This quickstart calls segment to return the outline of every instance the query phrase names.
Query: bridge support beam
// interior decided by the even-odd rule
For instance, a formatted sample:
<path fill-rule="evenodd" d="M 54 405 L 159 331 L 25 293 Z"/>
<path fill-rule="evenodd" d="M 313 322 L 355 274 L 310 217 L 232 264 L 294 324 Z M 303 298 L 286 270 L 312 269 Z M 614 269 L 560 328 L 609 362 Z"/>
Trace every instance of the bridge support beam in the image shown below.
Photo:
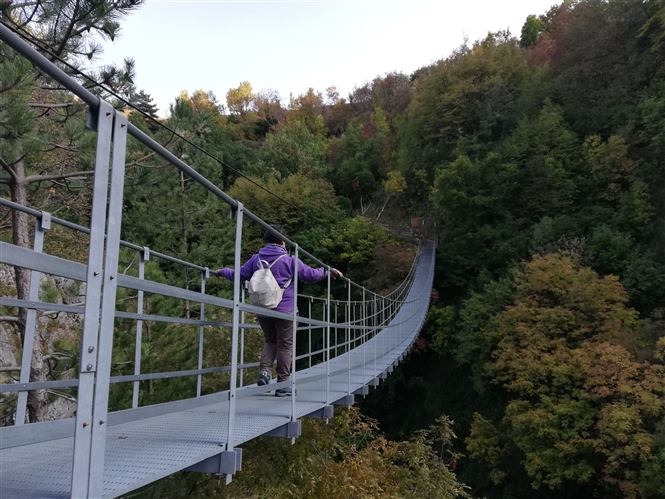
<path fill-rule="evenodd" d="M 354 394 L 350 394 L 345 396 L 338 400 L 334 402 L 334 405 L 349 407 L 353 406 L 355 403 L 355 399 Z"/>
<path fill-rule="evenodd" d="M 277 428 L 276 428 L 265 434 L 267 436 L 277 437 L 284 438 L 297 438 L 301 435 L 302 427 L 300 419 L 295 421 L 291 421 Z"/>
<path fill-rule="evenodd" d="M 231 451 L 225 451 L 210 457 L 185 469 L 185 471 L 192 471 L 210 474 L 225 475 L 232 475 L 241 470 L 242 466 L 242 448 L 235 448 Z"/>
<path fill-rule="evenodd" d="M 365 396 L 369 394 L 369 387 L 368 385 L 364 385 L 355 391 L 354 394 Z"/>
<path fill-rule="evenodd" d="M 306 418 L 319 419 L 326 419 L 324 420 L 332 419 L 334 415 L 334 406 L 329 405 L 321 408 L 305 416 Z"/>

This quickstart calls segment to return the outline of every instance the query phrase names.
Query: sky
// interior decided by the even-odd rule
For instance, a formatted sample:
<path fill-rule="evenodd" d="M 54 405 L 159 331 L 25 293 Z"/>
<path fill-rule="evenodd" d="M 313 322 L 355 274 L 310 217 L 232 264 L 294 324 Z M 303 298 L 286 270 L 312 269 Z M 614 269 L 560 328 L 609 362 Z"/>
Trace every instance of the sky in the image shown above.
<path fill-rule="evenodd" d="M 471 44 L 491 32 L 508 29 L 518 38 L 527 15 L 544 14 L 558 0 L 145 0 L 144 4 L 121 21 L 120 35 L 112 42 L 104 43 L 100 64 L 120 63 L 129 56 L 136 62 L 136 87 L 152 96 L 162 116 L 168 115 L 169 106 L 183 90 L 192 93 L 197 90 L 212 91 L 222 105 L 226 102 L 226 93 L 244 81 L 249 81 L 255 93 L 264 90 L 276 90 L 286 106 L 291 98 L 306 93 L 310 87 L 324 95 L 328 87 L 335 86 L 342 98 L 377 77 L 394 71 L 408 73 L 447 57 L 466 40 Z"/>

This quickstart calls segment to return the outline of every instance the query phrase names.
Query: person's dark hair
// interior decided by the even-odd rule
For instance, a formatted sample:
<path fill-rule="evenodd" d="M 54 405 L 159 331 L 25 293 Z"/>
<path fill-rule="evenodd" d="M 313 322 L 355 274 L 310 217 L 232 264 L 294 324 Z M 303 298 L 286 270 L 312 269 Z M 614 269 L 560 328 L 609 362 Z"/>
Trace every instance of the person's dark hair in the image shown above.
<path fill-rule="evenodd" d="M 286 231 L 282 226 L 278 225 L 271 225 L 270 228 L 265 231 L 263 239 L 265 243 L 269 243 L 280 244 L 285 241 L 283 236 L 286 236 Z"/>

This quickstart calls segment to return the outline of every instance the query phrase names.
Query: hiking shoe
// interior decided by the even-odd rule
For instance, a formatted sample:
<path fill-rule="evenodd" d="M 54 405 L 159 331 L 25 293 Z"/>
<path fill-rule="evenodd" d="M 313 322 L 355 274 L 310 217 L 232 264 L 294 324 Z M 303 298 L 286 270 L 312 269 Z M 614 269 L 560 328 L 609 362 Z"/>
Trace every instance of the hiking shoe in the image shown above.
<path fill-rule="evenodd" d="M 257 384 L 258 386 L 262 386 L 266 385 L 270 383 L 271 377 L 270 373 L 266 371 L 262 371 L 258 379 Z"/>
<path fill-rule="evenodd" d="M 288 387 L 282 388 L 275 390 L 275 396 L 278 397 L 287 397 L 292 395 L 292 387 Z"/>

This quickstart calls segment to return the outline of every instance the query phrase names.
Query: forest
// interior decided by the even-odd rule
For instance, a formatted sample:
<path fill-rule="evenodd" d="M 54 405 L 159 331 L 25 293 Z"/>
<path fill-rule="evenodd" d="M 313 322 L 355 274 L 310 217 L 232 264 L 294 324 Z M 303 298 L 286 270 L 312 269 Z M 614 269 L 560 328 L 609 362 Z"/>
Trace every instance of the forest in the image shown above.
<path fill-rule="evenodd" d="M 246 80 L 220 98 L 207 88 L 175 96 L 166 117 L 159 117 L 149 91 L 133 84 L 138 69 L 130 58 L 121 66 L 96 66 L 97 38 L 122 36 L 122 22 L 142 0 L 59 0 L 27 2 L 0 0 L 0 21 L 15 28 L 84 85 L 124 111 L 133 122 L 259 216 L 284 227 L 293 240 L 353 280 L 381 293 L 398 285 L 414 254 L 408 235 L 412 219 L 424 220 L 427 236 L 437 240 L 437 266 L 428 321 L 408 360 L 356 407 L 338 412 L 328 425 L 307 420 L 296 444 L 262 437 L 246 445 L 243 469 L 228 487 L 219 477 L 179 473 L 142 489 L 131 497 L 308 497 L 665 498 L 665 0 L 568 0 L 526 18 L 520 34 L 498 31 L 459 46 L 452 54 L 411 74 L 396 72 L 379 76 L 344 97 L 332 86 L 322 94 L 312 89 L 286 102 L 274 91 L 255 92 Z M 81 224 L 87 223 L 94 135 L 85 126 L 84 105 L 54 85 L 2 42 L 0 46 L 0 195 Z M 185 176 L 176 176 L 140 144 L 129 143 L 122 238 L 214 269 L 233 258 L 233 222 L 213 198 L 202 196 Z M 75 368 L 78 343 L 63 324 L 44 318 L 32 367 L 34 379 L 56 379 Z M 147 369 L 173 364 L 193 351 L 174 327 L 163 325 L 146 338 Z M 7 383 L 20 355 L 22 316 L 10 307 L 0 307 L 0 378 Z M 33 391 L 28 398 L 28 419 L 38 421 L 73 413 L 73 395 Z M 0 212 L 0 239 L 30 247 L 30 220 L 3 208 Z M 145 270 L 154 280 L 174 279 L 195 290 L 197 277 L 151 261 Z M 151 384 L 142 394 L 142 404 L 157 403 L 190 386 L 175 381 Z M 11 279 L 0 272 L 0 288 L 5 296 L 27 297 L 27 274 L 17 269 Z M 114 346 L 114 374 L 131 374 L 132 347 L 118 334 Z M 41 289 L 63 301 L 74 300 L 66 283 L 53 281 Z M 14 399 L 1 398 L 0 425 L 12 424 Z M 111 409 L 125 408 L 132 394 L 118 389 L 111 392 Z M 77 245 L 63 233 L 55 249 L 76 258 Z M 174 307 L 167 299 L 149 302 L 153 313 Z M 229 285 L 211 281 L 211 292 L 229 297 Z M 249 236 L 248 252 L 258 244 L 258 233 Z M 128 269 L 137 264 L 128 257 L 121 264 Z M 215 390 L 215 378 L 205 388 Z"/>

